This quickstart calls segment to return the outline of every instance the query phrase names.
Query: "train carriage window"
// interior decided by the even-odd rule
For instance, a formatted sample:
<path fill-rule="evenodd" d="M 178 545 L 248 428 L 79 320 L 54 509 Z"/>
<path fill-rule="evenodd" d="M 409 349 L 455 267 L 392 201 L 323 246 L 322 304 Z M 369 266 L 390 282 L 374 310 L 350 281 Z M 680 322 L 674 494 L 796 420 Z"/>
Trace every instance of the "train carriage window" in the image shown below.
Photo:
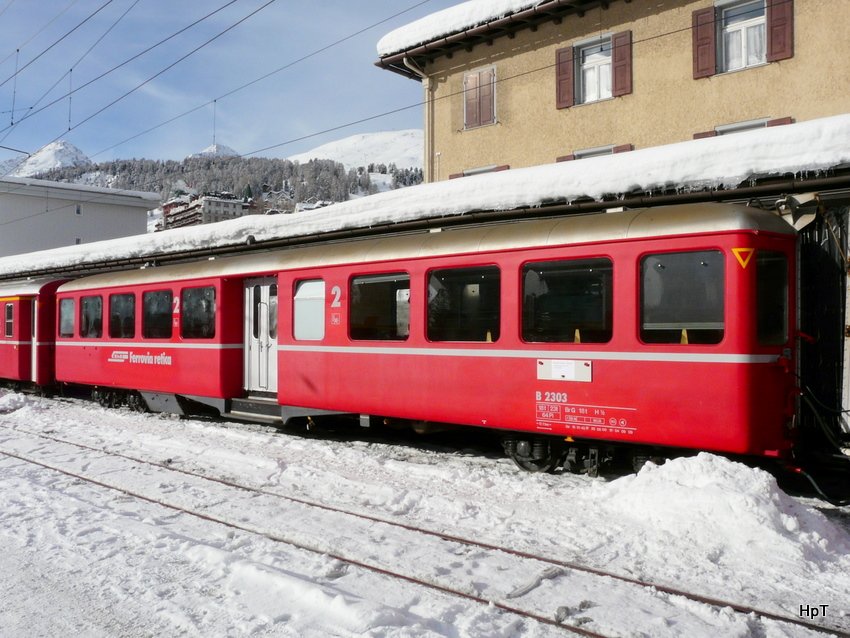
<path fill-rule="evenodd" d="M 172 322 L 173 294 L 171 290 L 143 292 L 142 334 L 144 338 L 170 339 L 173 333 Z"/>
<path fill-rule="evenodd" d="M 353 277 L 350 286 L 350 318 L 349 322 L 351 338 L 357 340 L 406 340 L 409 335 L 410 309 L 410 277 L 405 273 Z"/>
<path fill-rule="evenodd" d="M 131 293 L 125 294 L 113 294 L 109 296 L 109 334 L 110 338 L 131 339 L 135 337 L 135 295 Z"/>
<path fill-rule="evenodd" d="M 6 338 L 11 338 L 13 335 L 14 319 L 14 307 L 12 303 L 6 303 L 4 312 L 5 314 L 4 318 L 5 320 L 5 328 L 4 333 Z"/>
<path fill-rule="evenodd" d="M 73 337 L 75 328 L 75 303 L 74 299 L 66 299 L 60 299 L 59 306 L 59 337 Z"/>
<path fill-rule="evenodd" d="M 269 337 L 273 339 L 277 339 L 278 321 L 278 288 L 277 284 L 272 284 L 269 289 L 268 321 L 269 325 Z"/>
<path fill-rule="evenodd" d="M 607 343 L 612 337 L 613 298 L 612 291 L 613 264 L 608 258 L 530 263 L 523 267 L 522 339 L 527 342 Z"/>
<path fill-rule="evenodd" d="M 763 345 L 784 345 L 788 340 L 788 317 L 789 313 L 788 298 L 789 293 L 788 272 L 788 259 L 783 253 L 759 250 L 756 256 L 757 335 L 759 343 Z"/>
<path fill-rule="evenodd" d="M 640 332 L 641 338 L 645 343 L 716 344 L 723 339 L 725 327 L 724 317 L 725 267 L 723 252 L 715 250 L 657 254 L 644 257 L 641 263 L 641 319 Z"/>
<path fill-rule="evenodd" d="M 318 341 L 324 339 L 325 333 L 325 281 L 318 280 L 304 280 L 297 282 L 293 303 L 293 335 L 296 340 Z"/>
<path fill-rule="evenodd" d="M 103 334 L 103 305 L 102 296 L 85 296 L 81 298 L 80 311 L 80 338 L 101 338 Z"/>
<path fill-rule="evenodd" d="M 210 339 L 215 337 L 216 299 L 215 287 L 184 288 L 181 292 L 181 337 L 188 338 Z"/>
<path fill-rule="evenodd" d="M 499 339 L 500 329 L 500 272 L 497 266 L 485 266 L 481 267 L 449 269 L 432 271 L 429 277 L 428 291 L 427 332 L 428 339 L 432 341 L 466 341 L 491 342 Z"/>

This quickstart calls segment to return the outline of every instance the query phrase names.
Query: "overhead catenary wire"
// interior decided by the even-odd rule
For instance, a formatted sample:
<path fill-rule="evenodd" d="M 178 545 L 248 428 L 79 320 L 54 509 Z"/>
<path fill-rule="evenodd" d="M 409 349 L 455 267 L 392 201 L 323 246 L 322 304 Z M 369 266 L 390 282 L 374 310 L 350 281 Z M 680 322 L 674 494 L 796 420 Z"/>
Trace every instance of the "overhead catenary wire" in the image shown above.
<path fill-rule="evenodd" d="M 78 92 L 84 89 L 115 71 L 123 67 L 139 58 L 197 25 L 201 22 L 210 18 L 240 0 L 229 0 L 225 4 L 201 17 L 190 24 L 184 27 L 118 64 L 85 83 L 77 87 L 73 92 Z M 69 93 L 58 97 L 54 100 L 38 109 L 29 113 L 20 120 L 18 124 L 36 115 L 69 97 L 71 93 Z M 8 131 L 10 127 L 0 128 L 0 133 Z"/>
<path fill-rule="evenodd" d="M 17 46 L 16 49 L 20 49 L 24 48 L 34 39 L 50 26 L 54 22 L 60 18 L 80 0 L 72 0 L 69 4 L 31 36 L 23 43 Z M 15 54 L 14 50 L 0 61 L 0 65 L 4 64 L 5 62 Z M 12 4 L 12 0 L 6 8 Z"/>
<path fill-rule="evenodd" d="M 16 69 L 15 73 L 0 83 L 0 88 L 17 76 L 36 61 L 90 20 L 107 6 L 115 0 L 108 0 L 75 26 L 39 53 L 28 62 L 21 67 Z"/>
<path fill-rule="evenodd" d="M 64 78 L 70 76 L 72 72 L 94 49 L 127 15 L 141 0 L 134 0 L 130 6 L 124 11 L 84 53 L 71 64 L 69 70 L 54 82 L 31 106 L 26 109 L 20 109 L 28 112 L 35 108 Z M 0 142 L 4 141 L 12 132 L 17 124 L 29 117 L 25 115 L 23 118 L 6 129 L 5 134 L 0 138 Z M 69 110 L 72 96 L 74 92 L 72 84 L 69 79 L 69 91 L 67 95 L 69 102 Z M 70 115 L 69 117 L 69 128 L 70 126 Z"/>

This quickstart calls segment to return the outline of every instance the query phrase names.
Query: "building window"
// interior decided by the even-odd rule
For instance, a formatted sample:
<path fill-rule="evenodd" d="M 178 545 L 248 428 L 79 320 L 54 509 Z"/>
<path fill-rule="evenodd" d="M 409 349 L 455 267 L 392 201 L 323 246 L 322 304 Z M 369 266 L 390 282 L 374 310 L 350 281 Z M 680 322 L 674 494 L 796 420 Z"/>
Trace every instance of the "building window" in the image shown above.
<path fill-rule="evenodd" d="M 351 338 L 355 340 L 406 340 L 409 335 L 410 311 L 410 277 L 405 273 L 390 274 L 356 277 L 350 283 L 350 317 L 349 328 Z"/>
<path fill-rule="evenodd" d="M 745 131 L 758 129 L 767 127 L 768 118 L 762 118 L 764 119 L 753 120 L 717 126 L 715 130 L 718 136 L 728 135 Z"/>
<path fill-rule="evenodd" d="M 495 68 L 491 67 L 486 69 L 464 74 L 464 127 L 468 129 L 495 123 Z"/>
<path fill-rule="evenodd" d="M 75 214 L 78 215 L 82 215 L 82 205 L 80 204 L 76 204 L 75 207 Z"/>
<path fill-rule="evenodd" d="M 481 267 L 449 269 L 432 271 L 429 277 L 428 291 L 427 328 L 428 339 L 432 341 L 454 341 L 493 342 L 498 340 L 500 331 L 500 272 L 497 266 L 485 266 Z"/>
<path fill-rule="evenodd" d="M 626 95 L 632 93 L 632 35 L 630 30 L 556 50 L 556 108 L 566 108 L 579 104 L 583 104 Z"/>
<path fill-rule="evenodd" d="M 11 338 L 13 335 L 13 327 L 14 307 L 12 303 L 5 303 L 5 331 L 4 333 L 6 338 Z"/>
<path fill-rule="evenodd" d="M 612 57 L 612 51 L 610 37 L 600 42 L 586 45 L 576 48 L 577 79 L 577 103 L 588 103 L 612 97 L 611 67 Z"/>
<path fill-rule="evenodd" d="M 718 0 L 715 6 L 695 11 L 692 17 L 693 45 L 693 78 L 709 77 L 720 72 L 734 71 L 793 57 L 794 23 L 794 11 L 793 0 L 744 0 L 740 1 Z"/>
<path fill-rule="evenodd" d="M 731 71 L 766 63 L 766 47 L 765 26 L 766 14 L 764 0 L 758 0 L 754 2 L 745 2 L 726 7 L 720 7 L 720 19 L 719 23 L 721 48 L 721 68 L 725 71 Z"/>

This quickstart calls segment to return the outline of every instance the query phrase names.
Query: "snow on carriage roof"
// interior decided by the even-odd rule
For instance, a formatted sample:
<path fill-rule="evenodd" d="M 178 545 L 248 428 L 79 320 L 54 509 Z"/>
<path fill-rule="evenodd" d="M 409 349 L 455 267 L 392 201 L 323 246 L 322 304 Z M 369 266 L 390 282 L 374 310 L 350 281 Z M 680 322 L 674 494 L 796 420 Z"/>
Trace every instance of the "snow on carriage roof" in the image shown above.
<path fill-rule="evenodd" d="M 379 56 L 391 55 L 418 45 L 504 17 L 543 3 L 543 0 L 471 0 L 431 14 L 392 31 L 379 40 L 377 47 Z"/>
<path fill-rule="evenodd" d="M 222 222 L 0 258 L 0 276 L 52 268 L 56 269 L 117 259 L 146 258 L 191 250 L 243 244 L 250 234 L 256 242 L 393 223 L 457 215 L 480 210 L 505 210 L 539 206 L 552 201 L 572 201 L 587 197 L 597 200 L 607 195 L 675 189 L 687 192 L 719 187 L 733 188 L 753 177 L 820 172 L 850 163 L 850 114 L 817 120 L 649 148 L 626 153 L 480 175 L 399 189 L 291 215 L 247 216 Z"/>

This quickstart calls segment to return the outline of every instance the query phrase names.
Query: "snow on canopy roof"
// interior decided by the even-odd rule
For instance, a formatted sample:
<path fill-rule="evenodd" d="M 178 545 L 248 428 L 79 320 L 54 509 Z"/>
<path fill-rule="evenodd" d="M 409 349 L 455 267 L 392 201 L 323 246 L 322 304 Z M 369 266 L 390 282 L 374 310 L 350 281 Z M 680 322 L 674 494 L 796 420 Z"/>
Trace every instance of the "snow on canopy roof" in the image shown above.
<path fill-rule="evenodd" d="M 545 0 L 471 0 L 434 13 L 394 30 L 379 40 L 376 50 L 381 57 L 402 51 L 424 43 L 510 15 L 540 4 Z"/>
<path fill-rule="evenodd" d="M 479 175 L 399 189 L 291 215 L 246 216 L 222 222 L 0 258 L 0 275 L 65 268 L 117 259 L 150 258 L 186 251 L 242 245 L 250 234 L 257 242 L 410 221 L 462 215 L 474 211 L 496 211 L 541 206 L 554 201 L 573 201 L 588 197 L 598 201 L 606 196 L 662 190 L 698 191 L 713 188 L 733 188 L 754 177 L 818 172 L 850 164 L 850 114 L 650 148 L 625 153 Z"/>

